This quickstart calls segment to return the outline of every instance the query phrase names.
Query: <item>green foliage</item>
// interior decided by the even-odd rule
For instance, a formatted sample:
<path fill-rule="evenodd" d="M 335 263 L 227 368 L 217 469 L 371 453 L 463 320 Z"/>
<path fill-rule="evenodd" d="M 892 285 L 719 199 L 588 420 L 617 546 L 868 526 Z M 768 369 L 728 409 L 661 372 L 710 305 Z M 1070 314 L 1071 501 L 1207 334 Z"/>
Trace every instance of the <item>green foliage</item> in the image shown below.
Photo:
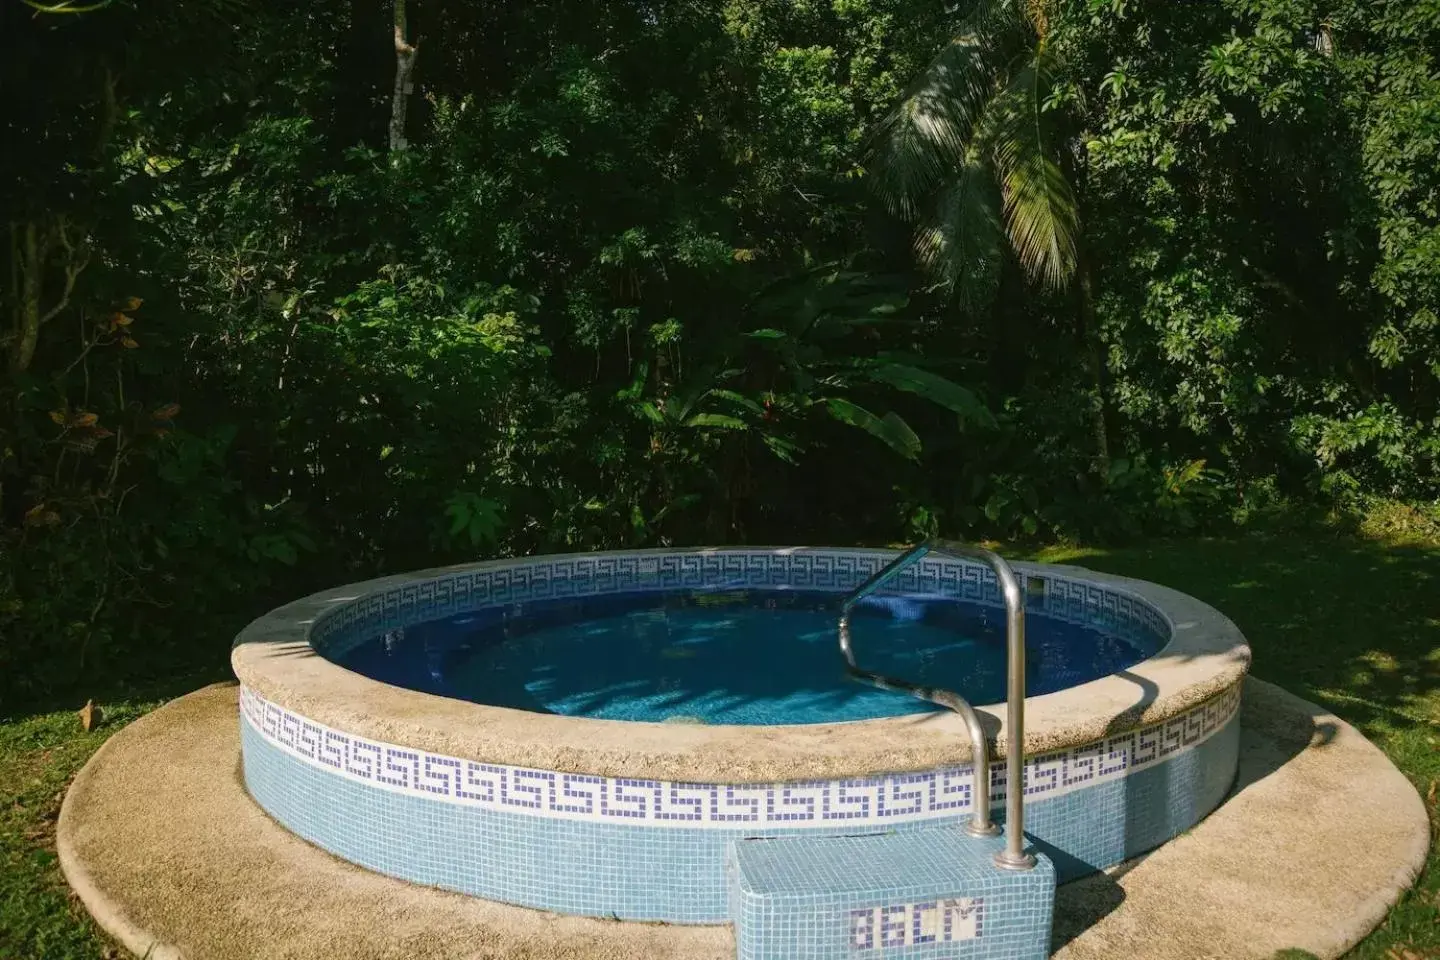
<path fill-rule="evenodd" d="M 1037 9 L 1015 0 L 981 0 L 921 76 L 880 121 L 871 153 L 878 191 L 894 210 L 910 217 L 931 206 L 915 242 L 920 261 L 966 301 L 975 302 L 978 290 L 991 286 L 1002 230 L 1018 262 L 1031 277 L 1053 290 L 1063 287 L 1075 272 L 1078 222 L 1074 195 L 1055 155 L 1046 111 L 1056 63 L 1054 48 L 1047 42 Z"/>
<path fill-rule="evenodd" d="M 1117 408 L 1134 422 L 1140 443 L 1149 447 L 1177 429 L 1193 435 L 1193 453 L 1234 464 L 1246 474 L 1275 471 L 1288 488 L 1373 491 L 1427 500 L 1440 494 L 1435 443 L 1440 422 L 1440 387 L 1431 328 L 1437 284 L 1434 231 L 1440 227 L 1435 164 L 1414 159 L 1432 153 L 1440 101 L 1434 82 L 1437 20 L 1434 4 L 1386 5 L 1245 0 L 1184 10 L 1110 5 L 1096 0 L 1052 21 L 1051 35 L 1070 70 L 1058 101 L 1074 104 L 1085 145 L 1084 202 L 1096 268 Z"/>
<path fill-rule="evenodd" d="M 463 536 L 473 549 L 497 542 L 503 526 L 503 504 L 471 492 L 461 492 L 453 495 L 447 500 L 445 514 L 451 522 L 444 536 L 448 541 Z"/>
<path fill-rule="evenodd" d="M 412 32 L 424 37 L 404 152 L 386 153 L 393 56 L 388 17 L 333 0 L 284 8 L 188 0 L 160 8 L 115 4 L 71 16 L 0 4 L 0 101 L 15 147 L 0 165 L 0 360 L 0 696 L 71 688 L 115 668 L 178 657 L 201 628 L 227 633 L 271 603 L 314 585 L 488 555 L 694 542 L 885 542 L 922 536 L 1120 539 L 1272 521 L 1277 513 L 1407 499 L 1422 513 L 1440 496 L 1440 371 L 1434 2 L 1372 6 L 1344 0 L 1236 0 L 1200 5 L 984 2 L 954 12 L 930 0 L 781 1 L 412 5 Z"/>
<path fill-rule="evenodd" d="M 908 459 L 917 459 L 921 449 L 921 442 L 904 420 L 892 412 L 879 417 L 855 403 L 842 398 L 830 398 L 825 401 L 829 412 L 837 421 L 865 430 Z"/>
<path fill-rule="evenodd" d="M 984 0 L 955 9 L 934 0 L 769 0 L 411 4 L 411 33 L 424 38 L 403 152 L 386 152 L 394 58 L 389 11 L 333 0 L 287 5 L 188 0 L 168 4 L 12 3 L 0 3 L 0 107 L 9 147 L 0 166 L 0 704 L 72 695 L 122 677 L 224 666 L 226 636 L 272 605 L 326 584 L 484 556 L 703 542 L 866 543 L 942 536 L 1117 541 L 1365 513 L 1371 530 L 1427 541 L 1440 497 L 1440 8 L 1436 1 L 1226 0 L 1205 4 Z M 71 950 L 49 907 L 24 921 L 26 943 Z M 1185 588 L 1191 569 L 1160 570 L 1133 552 L 1140 574 Z M 1406 906 L 1401 927 L 1434 917 Z M 1219 551 L 1205 569 L 1243 565 Z"/>

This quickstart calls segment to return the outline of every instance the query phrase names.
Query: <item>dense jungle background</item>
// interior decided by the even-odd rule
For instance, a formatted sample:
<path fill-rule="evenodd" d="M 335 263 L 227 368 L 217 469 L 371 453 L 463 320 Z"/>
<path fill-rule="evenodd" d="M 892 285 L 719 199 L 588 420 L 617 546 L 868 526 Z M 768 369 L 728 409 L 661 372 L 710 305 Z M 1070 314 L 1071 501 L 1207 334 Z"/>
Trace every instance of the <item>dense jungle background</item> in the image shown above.
<path fill-rule="evenodd" d="M 0 666 L 0 701 L 20 702 L 189 657 L 224 662 L 228 635 L 276 602 L 337 581 L 485 556 L 697 543 L 888 543 L 927 536 L 1104 543 L 1381 512 L 1402 524 L 1436 525 L 1440 480 L 1440 10 L 1438 0 L 977 0 L 503 0 L 62 2 L 0 1 Z"/>

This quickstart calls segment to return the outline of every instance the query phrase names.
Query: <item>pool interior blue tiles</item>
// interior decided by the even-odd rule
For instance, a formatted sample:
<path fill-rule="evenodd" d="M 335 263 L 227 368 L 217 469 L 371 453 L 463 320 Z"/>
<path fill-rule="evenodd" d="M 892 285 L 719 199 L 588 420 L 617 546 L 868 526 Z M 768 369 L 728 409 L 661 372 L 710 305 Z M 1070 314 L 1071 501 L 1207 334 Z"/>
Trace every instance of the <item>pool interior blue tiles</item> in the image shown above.
<path fill-rule="evenodd" d="M 398 686 L 462 700 L 529 711 L 612 720 L 660 721 L 680 719 L 715 724 L 785 724 L 838 722 L 933 712 L 935 706 L 906 694 L 856 683 L 847 675 L 836 648 L 836 592 L 770 588 L 635 591 L 579 597 L 538 599 L 461 613 L 391 630 L 335 654 L 334 661 L 350 670 Z M 874 596 L 862 600 L 851 615 L 868 663 L 878 671 L 924 685 L 952 689 L 972 703 L 1002 702 L 1006 695 L 1006 642 L 1004 609 L 937 593 Z M 1035 697 L 1124 670 L 1158 650 L 1162 639 L 1130 622 L 1110 628 L 1047 616 L 1037 610 L 1027 628 L 1027 693 Z"/>
<path fill-rule="evenodd" d="M 621 920 L 735 925 L 738 960 L 1026 960 L 1047 956 L 1055 885 L 1153 848 L 1193 825 L 1222 801 L 1238 761 L 1239 683 L 1176 717 L 1024 760 L 1025 840 L 1040 862 L 1033 870 L 1004 870 L 992 861 L 1003 840 L 968 836 L 962 827 L 974 808 L 970 765 L 788 783 L 682 783 L 534 769 L 445 756 L 335 730 L 241 687 L 241 737 L 244 780 L 257 803 L 288 829 L 348 861 L 397 878 L 533 908 Z M 426 692 L 538 712 L 623 720 L 772 724 L 865 720 L 934 709 L 911 698 L 849 682 L 833 646 L 837 600 L 887 562 L 882 552 L 805 550 L 562 558 L 456 572 L 372 594 L 328 612 L 311 628 L 312 645 L 326 658 L 383 681 Z M 963 691 L 980 703 L 1003 699 L 1003 620 L 994 575 L 978 564 L 935 557 L 907 571 L 856 618 L 856 634 L 896 671 Z M 1172 631 L 1166 615 L 1136 595 L 1079 578 L 1026 578 L 1031 696 L 1116 672 L 1158 651 Z M 1007 770 L 995 763 L 989 786 L 992 813 L 1003 825 Z M 760 657 L 775 670 L 739 669 Z"/>

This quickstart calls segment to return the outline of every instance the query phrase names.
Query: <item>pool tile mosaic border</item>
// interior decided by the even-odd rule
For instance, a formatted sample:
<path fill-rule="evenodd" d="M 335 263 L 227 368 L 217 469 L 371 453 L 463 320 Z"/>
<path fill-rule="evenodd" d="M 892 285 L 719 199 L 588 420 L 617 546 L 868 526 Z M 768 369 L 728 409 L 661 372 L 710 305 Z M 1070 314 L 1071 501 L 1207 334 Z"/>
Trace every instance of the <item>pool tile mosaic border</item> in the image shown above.
<path fill-rule="evenodd" d="M 540 600 L 614 593 L 704 588 L 717 590 L 755 588 L 850 591 L 876 572 L 895 555 L 893 551 L 760 549 L 646 554 L 598 554 L 529 559 L 443 573 L 359 597 L 322 613 L 310 629 L 311 644 L 324 653 L 334 656 L 373 636 L 420 622 L 484 608 Z M 1017 569 L 1027 589 L 1027 607 L 1034 613 L 1064 621 L 1149 636 L 1162 645 L 1171 635 L 1173 626 L 1164 613 L 1143 598 L 1113 586 L 1051 574 L 1039 576 Z M 993 571 L 976 561 L 933 555 L 899 574 L 886 592 L 938 595 L 998 606 L 1002 603 Z"/>
<path fill-rule="evenodd" d="M 734 917 L 725 870 L 726 852 L 747 838 L 922 834 L 957 829 L 960 818 L 865 826 L 845 822 L 820 829 L 782 824 L 739 824 L 711 827 L 677 825 L 660 829 L 644 822 L 573 821 L 508 810 L 476 809 L 345 778 L 332 768 L 307 762 L 262 736 L 246 718 L 240 720 L 244 782 L 258 805 L 295 834 L 361 867 L 413 882 L 529 907 L 603 918 L 680 923 L 722 923 Z M 1029 799 L 1025 831 L 1038 850 L 1050 856 L 1062 883 L 1149 850 L 1195 824 L 1221 801 L 1233 781 L 1238 757 L 1239 716 L 1237 712 L 1214 734 L 1149 766 L 1065 793 Z"/>
<path fill-rule="evenodd" d="M 334 730 L 269 701 L 244 686 L 240 692 L 241 716 L 256 734 L 288 756 L 351 781 L 385 791 L 474 808 L 557 820 L 697 829 L 733 829 L 754 823 L 793 829 L 882 826 L 954 818 L 972 810 L 971 765 L 839 780 L 761 784 L 702 784 L 585 775 L 477 762 L 380 742 Z M 1223 729 L 1239 708 L 1239 684 L 1195 707 L 1163 722 L 1112 735 L 1103 741 L 1027 758 L 1024 771 L 1026 801 L 1046 800 L 1133 774 L 1193 748 Z M 1003 763 L 991 767 L 992 805 L 1004 800 L 1008 785 Z"/>

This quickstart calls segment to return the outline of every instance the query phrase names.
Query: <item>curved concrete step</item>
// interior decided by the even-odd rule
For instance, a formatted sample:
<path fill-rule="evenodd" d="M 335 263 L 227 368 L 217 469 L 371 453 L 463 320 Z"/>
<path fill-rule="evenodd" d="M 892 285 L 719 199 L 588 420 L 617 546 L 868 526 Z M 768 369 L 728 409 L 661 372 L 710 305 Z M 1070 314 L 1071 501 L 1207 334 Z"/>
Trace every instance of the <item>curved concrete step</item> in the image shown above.
<path fill-rule="evenodd" d="M 406 884 L 345 864 L 280 828 L 249 799 L 238 776 L 237 687 L 219 684 L 181 698 L 116 733 L 81 772 L 65 798 L 56 838 L 66 877 L 99 924 L 134 952 L 158 960 L 558 960 L 733 960 L 737 948 L 729 926 L 689 927 L 623 923 L 554 915 Z M 1283 947 L 1300 947 L 1328 959 L 1364 937 L 1417 874 L 1428 851 L 1430 827 L 1422 801 L 1404 776 L 1351 726 L 1271 685 L 1251 680 L 1246 683 L 1240 781 L 1232 797 L 1194 830 L 1145 857 L 1057 890 L 1054 945 L 1065 960 L 1196 960 L 1200 958 L 1267 958 Z"/>

